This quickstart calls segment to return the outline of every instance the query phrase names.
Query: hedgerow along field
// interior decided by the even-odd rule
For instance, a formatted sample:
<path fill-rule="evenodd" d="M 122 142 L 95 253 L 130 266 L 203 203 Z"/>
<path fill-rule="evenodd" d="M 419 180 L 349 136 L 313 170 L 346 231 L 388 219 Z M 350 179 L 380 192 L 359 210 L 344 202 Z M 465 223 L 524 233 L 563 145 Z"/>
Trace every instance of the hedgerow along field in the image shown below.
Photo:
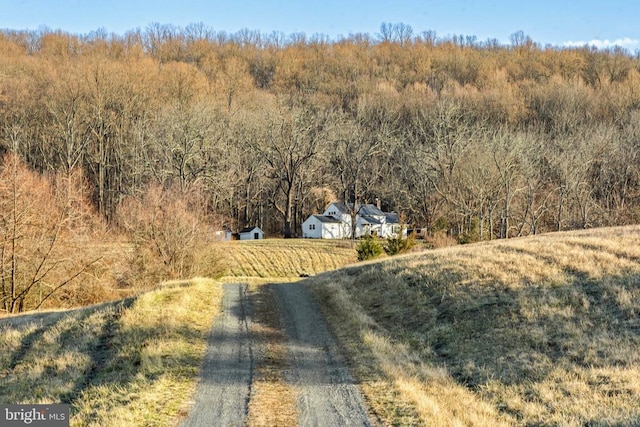
<path fill-rule="evenodd" d="M 350 359 L 369 403 L 383 423 L 401 425 L 553 425 L 574 426 L 597 425 L 640 426 L 640 225 L 552 234 L 447 248 L 356 265 L 305 280 L 320 301 Z"/>

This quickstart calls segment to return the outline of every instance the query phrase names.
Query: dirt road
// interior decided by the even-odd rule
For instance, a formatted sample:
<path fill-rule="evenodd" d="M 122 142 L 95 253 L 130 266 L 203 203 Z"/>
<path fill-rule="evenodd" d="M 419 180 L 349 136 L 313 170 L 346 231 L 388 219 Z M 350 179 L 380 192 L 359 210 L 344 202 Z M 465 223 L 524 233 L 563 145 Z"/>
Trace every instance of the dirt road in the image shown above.
<path fill-rule="evenodd" d="M 362 397 L 313 299 L 304 286 L 295 284 L 269 285 L 280 311 L 288 340 L 287 345 L 288 368 L 282 374 L 295 391 L 297 398 L 298 426 L 357 426 L 370 425 Z M 251 309 L 245 285 L 229 284 L 224 287 L 223 314 L 216 319 L 210 337 L 210 345 L 206 355 L 195 403 L 184 426 L 228 426 L 245 425 L 247 418 L 254 370 L 259 361 L 255 359 L 262 351 L 251 335 Z"/>

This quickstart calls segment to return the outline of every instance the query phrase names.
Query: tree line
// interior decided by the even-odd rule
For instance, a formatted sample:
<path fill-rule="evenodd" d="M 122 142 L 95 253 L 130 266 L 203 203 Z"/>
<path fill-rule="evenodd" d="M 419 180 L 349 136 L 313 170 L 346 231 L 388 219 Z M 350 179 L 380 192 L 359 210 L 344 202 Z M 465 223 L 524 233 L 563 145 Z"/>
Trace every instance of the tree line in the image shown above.
<path fill-rule="evenodd" d="M 296 236 L 303 219 L 335 200 L 370 202 L 380 199 L 384 208 L 400 213 L 406 222 L 432 232 L 445 231 L 461 241 L 504 238 L 557 230 L 637 223 L 640 211 L 640 60 L 623 49 L 542 47 L 521 32 L 512 34 L 510 45 L 468 36 L 438 37 L 432 30 L 416 34 L 408 25 L 384 23 L 378 35 L 354 34 L 334 40 L 322 35 L 262 33 L 246 30 L 232 34 L 217 32 L 200 23 L 183 27 L 155 24 L 119 36 L 100 30 L 83 36 L 52 30 L 0 32 L 0 146 L 3 152 L 16 154 L 37 174 L 70 178 L 80 171 L 87 183 L 90 202 L 103 220 L 128 231 L 137 201 L 160 200 L 159 188 L 186 199 L 179 206 L 191 206 L 196 199 L 198 215 L 209 227 L 259 225 L 270 235 Z"/>

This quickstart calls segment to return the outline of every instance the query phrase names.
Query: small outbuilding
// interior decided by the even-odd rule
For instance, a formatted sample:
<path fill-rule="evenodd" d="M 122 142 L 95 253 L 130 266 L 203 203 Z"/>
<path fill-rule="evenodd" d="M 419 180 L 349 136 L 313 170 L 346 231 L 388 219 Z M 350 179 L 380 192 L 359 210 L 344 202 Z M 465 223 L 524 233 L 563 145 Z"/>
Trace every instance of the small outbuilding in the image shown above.
<path fill-rule="evenodd" d="M 215 240 L 222 241 L 229 241 L 233 239 L 233 234 L 231 230 L 227 226 L 223 226 L 222 229 L 217 229 L 211 228 L 211 231 Z"/>
<path fill-rule="evenodd" d="M 247 227 L 239 231 L 239 240 L 257 240 L 264 239 L 264 232 L 258 227 Z"/>

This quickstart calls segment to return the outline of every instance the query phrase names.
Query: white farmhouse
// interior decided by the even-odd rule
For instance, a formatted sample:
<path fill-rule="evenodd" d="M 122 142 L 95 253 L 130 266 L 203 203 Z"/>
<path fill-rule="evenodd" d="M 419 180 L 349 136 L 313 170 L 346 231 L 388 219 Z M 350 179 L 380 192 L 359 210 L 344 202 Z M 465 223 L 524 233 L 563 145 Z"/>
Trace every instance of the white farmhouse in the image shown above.
<path fill-rule="evenodd" d="M 308 219 L 304 221 L 302 225 L 303 237 L 306 238 L 334 239 L 341 239 L 347 236 L 344 225 L 340 220 L 331 216 L 321 215 L 311 215 Z"/>
<path fill-rule="evenodd" d="M 333 202 L 329 205 L 322 215 L 311 215 L 302 225 L 303 237 L 308 238 L 338 239 L 345 238 L 351 238 L 352 232 L 352 219 L 350 211 L 344 203 Z M 406 238 L 406 228 L 401 226 L 398 215 L 394 213 L 385 213 L 374 205 L 370 204 L 357 205 L 356 212 L 356 219 L 355 238 L 373 234 L 383 238 L 395 237 L 402 233 Z"/>

